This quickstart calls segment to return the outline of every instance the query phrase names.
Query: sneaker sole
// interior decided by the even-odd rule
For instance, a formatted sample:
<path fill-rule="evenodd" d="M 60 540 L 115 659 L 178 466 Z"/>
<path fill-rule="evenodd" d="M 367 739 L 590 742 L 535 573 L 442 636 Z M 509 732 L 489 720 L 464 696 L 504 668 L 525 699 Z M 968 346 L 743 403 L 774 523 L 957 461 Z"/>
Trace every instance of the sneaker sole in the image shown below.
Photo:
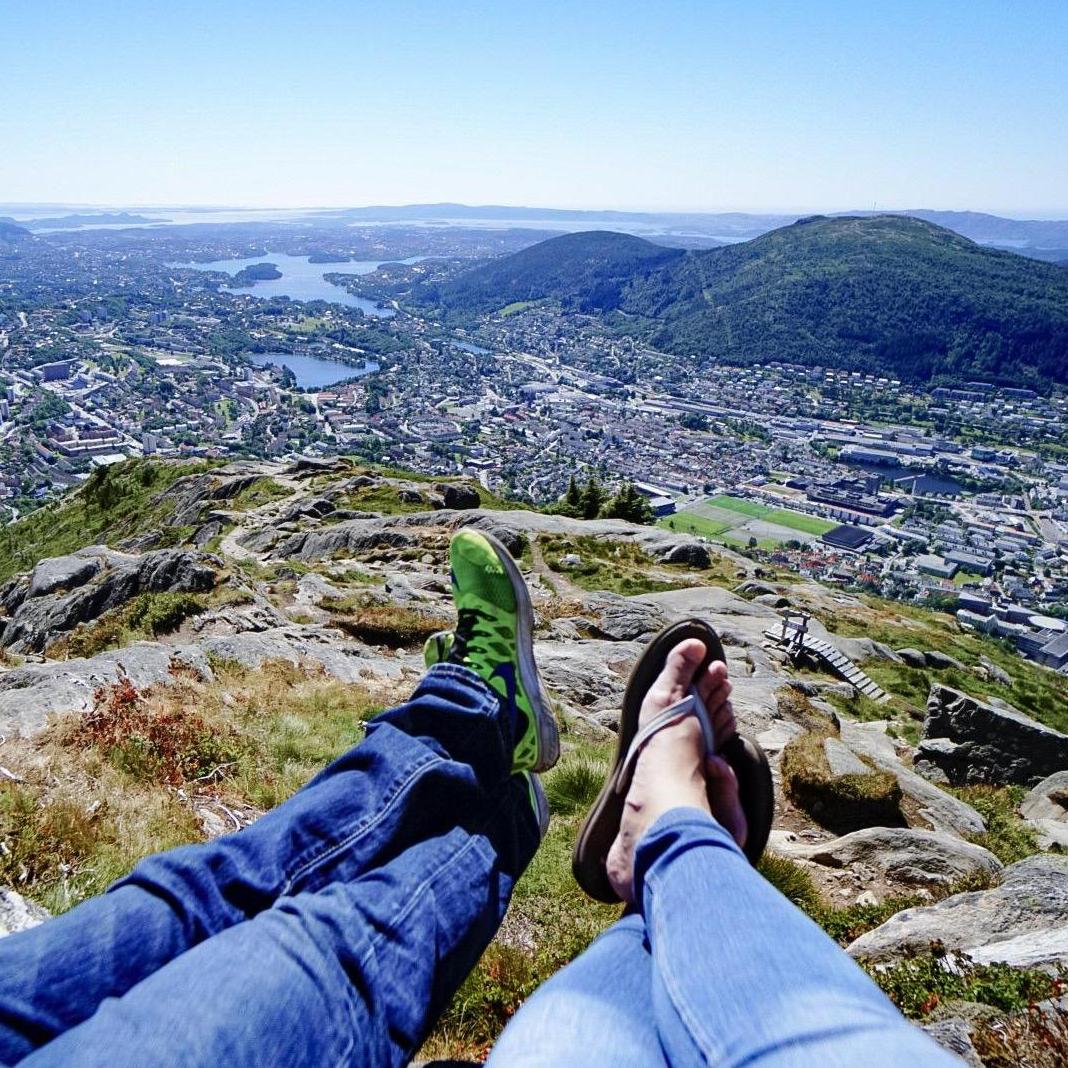
<path fill-rule="evenodd" d="M 520 680 L 535 712 L 538 738 L 538 759 L 531 771 L 538 772 L 547 770 L 557 763 L 560 753 L 559 732 L 551 702 L 541 680 L 534 657 L 532 637 L 534 626 L 533 608 L 523 576 L 509 551 L 495 536 L 483 530 L 477 530 L 489 543 L 503 566 L 513 588 L 517 603 L 518 629 L 516 640 L 519 663 Z"/>

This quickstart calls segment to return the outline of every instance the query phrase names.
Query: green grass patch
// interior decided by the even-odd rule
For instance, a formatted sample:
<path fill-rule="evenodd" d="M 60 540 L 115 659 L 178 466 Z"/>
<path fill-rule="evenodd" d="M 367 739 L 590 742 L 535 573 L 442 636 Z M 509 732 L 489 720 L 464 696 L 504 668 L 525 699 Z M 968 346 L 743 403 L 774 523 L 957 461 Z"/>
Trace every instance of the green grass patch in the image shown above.
<path fill-rule="evenodd" d="M 996 696 L 1050 727 L 1068 733 L 1068 677 L 1023 659 L 1006 642 L 988 636 L 962 631 L 951 615 L 863 594 L 864 610 L 844 607 L 833 616 L 819 617 L 829 631 L 845 636 L 867 637 L 895 648 L 908 647 L 945 652 L 965 665 L 965 669 L 916 669 L 886 661 L 869 660 L 862 665 L 866 673 L 887 692 L 896 694 L 921 708 L 926 704 L 931 682 L 939 682 L 980 699 Z M 983 656 L 1005 671 L 1012 681 L 1008 686 L 982 677 L 974 671 Z"/>
<path fill-rule="evenodd" d="M 781 764 L 783 791 L 820 824 L 841 834 L 869 826 L 902 826 L 907 823 L 901 810 L 902 792 L 896 778 L 890 772 L 873 770 L 870 774 L 832 775 L 824 751 L 824 742 L 831 734 L 817 729 L 807 731 L 787 744 L 783 752 Z"/>
<path fill-rule="evenodd" d="M 68 554 L 93 543 L 114 544 L 124 538 L 166 527 L 175 502 L 159 496 L 182 477 L 202 473 L 217 465 L 211 462 L 181 463 L 152 460 L 134 460 L 97 469 L 80 488 L 17 521 L 0 527 L 0 581 L 31 568 L 41 559 Z M 190 530 L 171 528 L 163 543 L 177 544 Z"/>
<path fill-rule="evenodd" d="M 548 567 L 581 588 L 589 591 L 604 590 L 630 596 L 707 584 L 701 573 L 673 565 L 659 564 L 637 545 L 625 542 L 599 539 L 588 535 L 541 535 L 540 541 L 543 557 Z M 564 564 L 564 558 L 571 555 L 578 555 L 580 563 L 573 565 Z"/>
<path fill-rule="evenodd" d="M 1018 808 L 1026 792 L 1022 787 L 1014 786 L 997 787 L 981 785 L 956 788 L 952 790 L 958 797 L 974 807 L 988 824 L 986 832 L 971 837 L 971 841 L 989 850 L 1005 864 L 1011 864 L 1040 852 L 1036 832 L 1018 813 Z"/>
<path fill-rule="evenodd" d="M 501 308 L 497 313 L 500 317 L 509 317 L 517 314 L 535 305 L 536 302 L 528 301 L 515 301 Z"/>
<path fill-rule="evenodd" d="M 728 495 L 720 495 L 710 499 L 707 503 L 713 506 L 742 514 L 753 518 L 766 519 L 773 510 L 760 503 Z"/>
<path fill-rule="evenodd" d="M 154 638 L 176 631 L 185 620 L 200 614 L 211 606 L 206 595 L 174 592 L 147 592 L 139 595 L 123 606 L 106 613 L 91 623 L 78 625 L 68 636 L 59 640 L 49 648 L 48 655 L 54 657 L 89 657 L 105 650 L 124 647 L 134 641 Z"/>
<path fill-rule="evenodd" d="M 1020 969 L 999 963 L 984 965 L 975 964 L 962 954 L 953 954 L 951 962 L 943 950 L 934 945 L 931 950 L 887 965 L 869 966 L 865 969 L 906 1016 L 915 1019 L 926 1019 L 940 1004 L 950 1001 L 977 1002 L 1008 1013 L 1019 1013 L 1035 1003 L 1059 995 L 1063 989 L 1063 980 L 1044 971 Z"/>
<path fill-rule="evenodd" d="M 274 479 L 266 476 L 256 480 L 239 493 L 231 502 L 230 509 L 237 511 L 248 511 L 279 499 L 291 496 L 292 491 L 283 486 Z"/>
<path fill-rule="evenodd" d="M 659 519 L 656 525 L 675 531 L 711 538 L 717 538 L 725 532 L 730 529 L 730 524 L 717 521 L 694 511 L 684 511 Z"/>
<path fill-rule="evenodd" d="M 761 517 L 766 521 L 781 526 L 816 536 L 820 536 L 835 528 L 837 524 L 828 521 L 815 516 L 784 509 L 776 509 Z"/>

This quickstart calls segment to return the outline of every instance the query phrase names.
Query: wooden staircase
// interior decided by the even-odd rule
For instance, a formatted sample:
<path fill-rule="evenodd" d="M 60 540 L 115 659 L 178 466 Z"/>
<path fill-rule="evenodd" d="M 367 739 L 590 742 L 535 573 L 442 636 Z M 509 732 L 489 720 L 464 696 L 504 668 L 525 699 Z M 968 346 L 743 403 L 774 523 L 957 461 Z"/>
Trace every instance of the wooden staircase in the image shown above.
<path fill-rule="evenodd" d="M 851 684 L 862 694 L 879 704 L 888 701 L 890 696 L 883 690 L 855 664 L 830 643 L 806 633 L 799 635 L 795 633 L 791 637 L 789 644 L 791 648 L 796 649 L 799 641 L 805 651 L 811 653 L 833 672 Z M 764 634 L 782 648 L 784 642 L 781 633 L 774 630 L 766 630 Z"/>

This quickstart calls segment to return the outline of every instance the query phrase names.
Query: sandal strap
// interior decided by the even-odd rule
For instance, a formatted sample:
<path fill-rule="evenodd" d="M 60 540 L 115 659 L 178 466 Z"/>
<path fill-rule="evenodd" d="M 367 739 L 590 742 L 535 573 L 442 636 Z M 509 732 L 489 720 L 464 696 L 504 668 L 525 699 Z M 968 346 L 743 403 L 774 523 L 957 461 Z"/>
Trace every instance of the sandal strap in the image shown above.
<path fill-rule="evenodd" d="M 664 710 L 646 724 L 633 739 L 616 777 L 615 792 L 622 795 L 629 789 L 636 763 L 642 749 L 650 739 L 662 730 L 677 723 L 691 715 L 697 719 L 700 726 L 706 755 L 714 752 L 714 733 L 710 715 L 696 687 L 691 687 L 687 696 Z"/>

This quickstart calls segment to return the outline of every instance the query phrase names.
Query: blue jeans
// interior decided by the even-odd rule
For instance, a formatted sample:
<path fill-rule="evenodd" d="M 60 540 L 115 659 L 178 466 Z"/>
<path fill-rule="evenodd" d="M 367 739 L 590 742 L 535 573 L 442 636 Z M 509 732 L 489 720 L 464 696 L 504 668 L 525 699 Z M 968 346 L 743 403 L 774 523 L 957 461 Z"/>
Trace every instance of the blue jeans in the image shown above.
<path fill-rule="evenodd" d="M 506 911 L 514 883 L 537 849 L 540 833 L 524 780 L 511 777 L 513 740 L 495 694 L 464 666 L 438 665 L 426 675 L 410 701 L 370 723 L 367 738 L 282 805 L 236 835 L 148 858 L 106 893 L 36 928 L 0 939 L 0 1063 L 30 1066 L 265 1065 L 400 1065 L 407 1061 L 495 933 Z"/>
<path fill-rule="evenodd" d="M 106 893 L 33 930 L 0 939 L 0 1062 L 9 1065 L 316 1065 L 398 1065 L 408 1060 L 500 925 L 515 881 L 538 847 L 539 829 L 523 780 L 510 775 L 513 740 L 495 695 L 465 668 L 442 664 L 429 671 L 410 701 L 370 723 L 367 738 L 285 803 L 236 835 L 148 858 Z M 665 817 L 642 841 L 637 856 L 643 915 L 627 916 L 533 997 L 510 1024 L 492 1057 L 495 1064 L 589 1065 L 747 1063 L 833 1066 L 865 1059 L 881 1064 L 938 1065 L 956 1063 L 910 1026 L 836 946 L 751 870 L 729 837 L 708 815 L 681 809 Z"/>
<path fill-rule="evenodd" d="M 586 1068 L 649 1068 L 653 1066 L 759 1066 L 763 1068 L 835 1068 L 860 1065 L 884 1068 L 948 1068 L 961 1063 L 907 1021 L 862 970 L 815 924 L 754 871 L 727 831 L 704 811 L 681 808 L 667 813 L 640 839 L 635 856 L 636 899 L 642 904 L 601 935 L 584 954 L 548 981 L 523 1005 L 496 1045 L 487 1064 L 512 1068 L 544 1068 L 580 1063 Z"/>

